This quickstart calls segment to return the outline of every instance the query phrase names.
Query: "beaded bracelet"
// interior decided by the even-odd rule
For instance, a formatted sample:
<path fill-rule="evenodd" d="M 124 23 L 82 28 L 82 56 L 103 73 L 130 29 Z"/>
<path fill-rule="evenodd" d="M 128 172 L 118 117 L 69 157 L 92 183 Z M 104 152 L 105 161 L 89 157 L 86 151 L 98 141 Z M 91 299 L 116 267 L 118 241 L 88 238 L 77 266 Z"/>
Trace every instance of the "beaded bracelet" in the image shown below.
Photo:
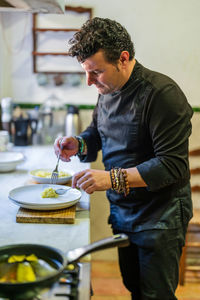
<path fill-rule="evenodd" d="M 126 196 L 128 195 L 130 191 L 127 175 L 127 171 L 125 169 L 117 168 L 112 168 L 110 171 L 110 175 L 112 187 L 112 189 L 118 192 L 119 193 L 124 193 L 125 197 Z"/>
<path fill-rule="evenodd" d="M 77 155 L 82 155 L 83 151 L 84 153 L 85 148 L 85 144 L 84 139 L 80 136 L 75 136 L 76 140 L 77 138 L 78 144 L 78 150 Z"/>
<path fill-rule="evenodd" d="M 126 197 L 129 193 L 130 191 L 130 189 L 128 179 L 127 171 L 124 169 L 121 170 L 122 172 L 125 184 L 125 190 L 124 193 Z"/>
<path fill-rule="evenodd" d="M 115 180 L 114 171 L 113 167 L 110 171 L 110 175 L 112 188 L 114 191 L 115 187 Z"/>

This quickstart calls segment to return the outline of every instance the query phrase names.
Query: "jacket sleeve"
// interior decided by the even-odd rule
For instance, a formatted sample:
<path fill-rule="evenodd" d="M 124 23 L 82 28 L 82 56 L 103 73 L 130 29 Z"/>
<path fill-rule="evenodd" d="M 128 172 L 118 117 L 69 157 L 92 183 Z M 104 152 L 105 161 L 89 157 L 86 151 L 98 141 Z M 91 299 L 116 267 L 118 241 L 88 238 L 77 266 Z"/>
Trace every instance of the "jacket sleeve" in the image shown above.
<path fill-rule="evenodd" d="M 155 191 L 173 184 L 177 184 L 184 181 L 188 181 L 190 176 L 189 172 L 188 153 L 188 140 L 191 133 L 191 118 L 193 113 L 192 109 L 188 103 L 186 98 L 178 86 L 171 84 L 164 88 L 158 93 L 153 94 L 147 105 L 146 110 L 146 121 L 151 138 L 155 157 L 152 158 L 138 165 L 137 168 L 141 176 L 146 183 L 150 191 Z"/>
<path fill-rule="evenodd" d="M 87 127 L 88 128 L 79 135 L 83 138 L 86 143 L 87 147 L 87 155 L 80 155 L 79 157 L 82 162 L 91 162 L 96 160 L 98 152 L 101 148 L 101 139 L 99 133 L 97 129 L 97 120 L 98 106 L 98 102 L 93 112 L 92 120 L 91 124 Z"/>

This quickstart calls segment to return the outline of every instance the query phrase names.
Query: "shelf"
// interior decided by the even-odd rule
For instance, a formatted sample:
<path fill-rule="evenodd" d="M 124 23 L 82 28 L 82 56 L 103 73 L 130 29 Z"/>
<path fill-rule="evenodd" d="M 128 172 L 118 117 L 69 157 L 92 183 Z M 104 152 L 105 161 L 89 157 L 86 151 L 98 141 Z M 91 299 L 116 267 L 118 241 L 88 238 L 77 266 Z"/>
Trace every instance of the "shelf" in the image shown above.
<path fill-rule="evenodd" d="M 64 28 L 33 28 L 33 31 L 36 32 L 45 32 L 50 31 L 57 32 L 61 31 L 66 32 L 75 32 L 80 30 L 76 28 L 69 28 L 71 29 L 67 28 L 66 29 Z"/>
<path fill-rule="evenodd" d="M 92 8 L 79 7 L 65 6 L 65 12 L 64 19 L 61 20 L 60 16 L 58 20 L 55 15 L 51 16 L 44 16 L 40 14 L 33 14 L 33 27 L 32 31 L 33 37 L 33 49 L 32 53 L 33 61 L 33 73 L 59 74 L 85 74 L 81 67 L 75 58 L 68 55 L 67 42 L 72 37 L 75 32 L 79 31 L 78 27 L 87 20 L 92 18 Z M 65 28 L 66 24 L 68 24 L 68 27 L 72 26 L 72 28 Z M 74 22 L 70 22 L 72 17 L 73 17 Z M 67 59 L 63 60 L 62 57 L 67 57 Z M 79 21 L 79 26 L 77 25 Z"/>
<path fill-rule="evenodd" d="M 69 54 L 64 52 L 63 53 L 61 52 L 55 53 L 57 52 L 32 52 L 32 55 L 36 56 L 40 56 L 53 55 L 57 56 L 58 55 L 65 56 L 69 56 Z"/>
<path fill-rule="evenodd" d="M 50 75 L 55 74 L 55 75 L 58 74 L 73 74 L 84 75 L 85 73 L 84 71 L 80 72 L 82 71 L 73 71 L 75 72 L 71 71 L 63 71 L 57 70 L 59 71 L 54 70 L 56 71 L 37 71 L 37 74 L 52 74 Z"/>

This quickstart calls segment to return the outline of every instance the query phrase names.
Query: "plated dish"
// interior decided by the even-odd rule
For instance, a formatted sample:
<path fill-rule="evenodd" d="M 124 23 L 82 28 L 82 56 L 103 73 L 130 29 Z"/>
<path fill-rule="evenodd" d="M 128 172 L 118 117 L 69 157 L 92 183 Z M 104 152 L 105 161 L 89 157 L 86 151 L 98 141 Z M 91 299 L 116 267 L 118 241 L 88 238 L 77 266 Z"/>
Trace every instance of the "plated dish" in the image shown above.
<path fill-rule="evenodd" d="M 0 152 L 0 172 L 8 172 L 13 171 L 15 170 L 17 165 L 23 162 L 25 158 L 24 159 L 24 155 L 20 152 L 8 151 L 4 152 Z"/>
<path fill-rule="evenodd" d="M 51 183 L 51 176 L 53 169 L 37 169 L 30 171 L 30 173 L 29 173 L 33 180 L 38 183 L 49 184 Z M 58 179 L 57 184 L 64 184 L 68 182 L 72 177 L 74 173 L 72 170 L 60 170 Z"/>
<path fill-rule="evenodd" d="M 66 208 L 71 206 L 77 203 L 81 197 L 81 193 L 79 190 L 75 189 L 71 189 L 71 188 L 67 186 L 63 186 L 46 184 L 42 184 L 38 185 L 33 184 L 31 185 L 21 186 L 10 191 L 9 196 L 8 196 L 11 201 L 17 205 L 24 208 L 35 210 L 54 210 Z M 60 195 L 56 198 L 42 198 L 42 193 L 46 187 L 51 187 L 55 189 L 60 188 L 58 187 L 63 188 L 67 190 L 69 189 L 70 190 L 65 193 L 66 194 Z"/>

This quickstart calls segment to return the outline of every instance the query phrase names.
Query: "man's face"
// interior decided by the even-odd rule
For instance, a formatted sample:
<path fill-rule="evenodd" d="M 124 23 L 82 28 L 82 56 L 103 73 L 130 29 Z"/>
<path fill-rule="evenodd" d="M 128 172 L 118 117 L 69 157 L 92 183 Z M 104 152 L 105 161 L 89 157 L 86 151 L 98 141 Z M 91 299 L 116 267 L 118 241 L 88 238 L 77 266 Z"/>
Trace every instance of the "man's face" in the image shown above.
<path fill-rule="evenodd" d="M 101 50 L 96 53 L 87 59 L 81 64 L 86 73 L 87 81 L 87 83 L 90 87 L 93 83 L 95 85 L 97 89 L 99 94 L 107 94 L 120 90 L 124 83 L 122 75 L 122 70 L 120 62 L 116 65 L 114 65 L 106 61 L 104 57 L 103 50 L 102 52 Z"/>

